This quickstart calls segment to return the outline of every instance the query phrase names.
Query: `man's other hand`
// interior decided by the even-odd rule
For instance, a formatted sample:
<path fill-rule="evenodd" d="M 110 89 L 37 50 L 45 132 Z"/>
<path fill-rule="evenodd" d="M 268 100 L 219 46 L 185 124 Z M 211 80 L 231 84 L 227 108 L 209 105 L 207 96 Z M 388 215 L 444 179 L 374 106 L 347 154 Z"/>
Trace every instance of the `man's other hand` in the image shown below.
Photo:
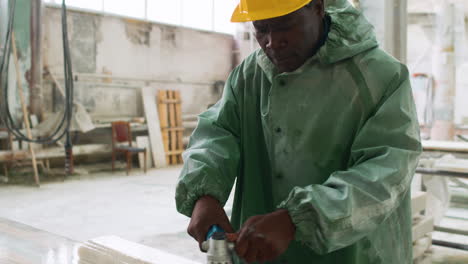
<path fill-rule="evenodd" d="M 202 250 L 201 246 L 204 241 L 209 230 L 213 225 L 217 225 L 222 228 L 226 232 L 233 233 L 234 231 L 224 210 L 219 201 L 214 198 L 210 196 L 203 196 L 197 201 L 193 210 L 190 223 L 187 230 L 188 234 L 194 238 L 199 244 L 200 250 Z"/>
<path fill-rule="evenodd" d="M 239 232 L 235 250 L 238 256 L 249 263 L 256 262 L 260 262 L 273 261 L 286 251 L 290 243 L 294 239 L 295 227 L 287 210 L 282 209 L 272 213 L 249 218 L 244 224 Z"/>

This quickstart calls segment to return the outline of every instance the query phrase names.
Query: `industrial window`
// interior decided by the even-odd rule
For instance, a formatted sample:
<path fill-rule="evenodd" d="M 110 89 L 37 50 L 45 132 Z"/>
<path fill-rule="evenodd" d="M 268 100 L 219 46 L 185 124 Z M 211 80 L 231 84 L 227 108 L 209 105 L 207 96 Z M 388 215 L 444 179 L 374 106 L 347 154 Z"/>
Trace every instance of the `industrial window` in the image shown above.
<path fill-rule="evenodd" d="M 177 25 L 199 29 L 219 32 L 231 34 L 235 34 L 235 24 L 230 23 L 230 17 L 233 10 L 238 2 L 238 0 L 164 0 L 134 0 L 130 1 L 126 0 L 66 0 L 67 6 L 78 8 L 114 14 L 168 24 Z M 63 0 L 45 0 L 46 3 L 61 4 Z"/>
<path fill-rule="evenodd" d="M 72 7 L 76 7 L 84 9 L 95 10 L 102 11 L 103 9 L 103 1 L 101 0 L 66 0 L 66 5 Z M 63 0 L 46 0 L 43 2 L 57 4 L 61 4 Z"/>
<path fill-rule="evenodd" d="M 213 30 L 213 24 L 214 26 L 213 17 L 213 0 L 183 0 L 182 13 L 182 25 L 184 26 L 191 27 L 208 30 Z"/>
<path fill-rule="evenodd" d="M 130 1 L 126 0 L 104 0 L 104 12 L 122 15 L 131 17 L 140 18 L 145 18 L 146 0 L 134 0 Z"/>
<path fill-rule="evenodd" d="M 239 1 L 233 0 L 214 0 L 214 31 L 234 34 L 236 30 L 236 23 L 231 23 L 230 20 L 232 13 L 238 2 Z"/>
<path fill-rule="evenodd" d="M 148 20 L 160 22 L 168 24 L 180 25 L 182 22 L 181 16 L 182 14 L 182 0 L 169 0 L 171 1 L 163 0 L 148 0 L 147 12 L 147 16 Z"/>
<path fill-rule="evenodd" d="M 103 6 L 102 3 L 102 1 L 90 0 L 66 0 L 66 4 L 70 6 L 78 7 L 80 8 L 94 10 L 101 10 Z M 61 0 L 55 0 L 56 3 L 61 3 Z M 52 0 L 53 1 L 48 1 L 45 2 L 55 2 Z"/>

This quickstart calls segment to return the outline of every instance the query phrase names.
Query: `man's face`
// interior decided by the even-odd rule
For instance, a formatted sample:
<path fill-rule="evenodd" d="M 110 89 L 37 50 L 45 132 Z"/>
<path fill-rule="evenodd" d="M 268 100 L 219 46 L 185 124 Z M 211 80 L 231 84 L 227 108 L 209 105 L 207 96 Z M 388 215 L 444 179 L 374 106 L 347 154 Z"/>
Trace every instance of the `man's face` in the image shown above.
<path fill-rule="evenodd" d="M 302 66 L 307 59 L 314 55 L 315 49 L 323 34 L 323 25 L 324 9 L 322 0 L 314 0 L 312 3 L 294 12 L 284 16 L 270 19 L 254 21 L 253 25 L 255 29 L 256 38 L 259 44 L 269 58 L 276 66 L 280 72 L 291 72 Z"/>

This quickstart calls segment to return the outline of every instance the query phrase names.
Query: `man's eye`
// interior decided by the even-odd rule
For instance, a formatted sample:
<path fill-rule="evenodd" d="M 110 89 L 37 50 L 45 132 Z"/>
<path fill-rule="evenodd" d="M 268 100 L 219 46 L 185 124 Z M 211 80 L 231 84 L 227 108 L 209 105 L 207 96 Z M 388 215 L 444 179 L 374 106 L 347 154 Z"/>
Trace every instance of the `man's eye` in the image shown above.
<path fill-rule="evenodd" d="M 267 29 L 265 28 L 257 28 L 256 31 L 257 34 L 263 34 L 267 33 Z"/>

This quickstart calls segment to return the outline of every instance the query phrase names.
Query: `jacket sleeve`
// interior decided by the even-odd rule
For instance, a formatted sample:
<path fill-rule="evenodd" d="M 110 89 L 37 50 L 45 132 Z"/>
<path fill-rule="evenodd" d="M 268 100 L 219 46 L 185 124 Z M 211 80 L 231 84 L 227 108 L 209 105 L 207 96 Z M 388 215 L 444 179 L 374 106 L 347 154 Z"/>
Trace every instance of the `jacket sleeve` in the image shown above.
<path fill-rule="evenodd" d="M 239 146 L 240 140 L 239 113 L 235 95 L 233 91 L 231 83 L 234 78 L 232 73 L 226 83 L 221 101 L 199 116 L 198 125 L 191 136 L 188 148 L 183 154 L 184 165 L 180 175 L 176 190 L 176 205 L 179 212 L 190 217 L 195 203 L 202 196 L 209 195 L 215 198 L 224 205 L 228 199 L 236 177 L 238 172 L 238 165 L 240 158 L 240 150 Z"/>
<path fill-rule="evenodd" d="M 312 185 L 302 188 L 297 187 L 292 190 L 288 198 L 277 207 L 288 210 L 296 227 L 296 239 L 312 248 L 316 253 L 325 254 L 352 245 L 378 227 L 400 204 L 410 186 L 421 150 L 419 127 L 407 70 L 404 66 L 405 70 L 394 78 L 371 116 L 362 127 L 354 139 L 351 149 L 349 165 L 347 170 L 334 172 L 325 183 L 318 185 Z"/>

